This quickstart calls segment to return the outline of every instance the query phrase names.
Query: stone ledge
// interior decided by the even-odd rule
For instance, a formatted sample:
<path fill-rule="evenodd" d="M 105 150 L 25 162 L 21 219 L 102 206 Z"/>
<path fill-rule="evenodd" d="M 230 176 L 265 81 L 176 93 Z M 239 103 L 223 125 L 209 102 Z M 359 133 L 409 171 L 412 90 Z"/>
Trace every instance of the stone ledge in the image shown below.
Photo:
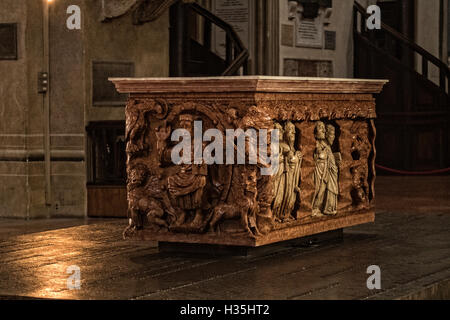
<path fill-rule="evenodd" d="M 0 149 L 0 161 L 42 161 L 44 158 L 44 149 Z M 54 161 L 66 160 L 71 161 L 85 161 L 85 150 L 57 150 L 53 149 L 51 152 L 51 160 Z"/>
<path fill-rule="evenodd" d="M 381 92 L 382 88 L 388 81 L 384 80 L 348 79 L 326 78 L 277 77 L 260 76 L 245 76 L 240 77 L 176 78 L 108 78 L 116 85 L 116 89 L 121 93 L 176 93 L 178 92 L 191 93 L 225 92 L 267 93 L 273 92 L 282 93 L 345 93 L 366 93 L 373 94 Z"/>

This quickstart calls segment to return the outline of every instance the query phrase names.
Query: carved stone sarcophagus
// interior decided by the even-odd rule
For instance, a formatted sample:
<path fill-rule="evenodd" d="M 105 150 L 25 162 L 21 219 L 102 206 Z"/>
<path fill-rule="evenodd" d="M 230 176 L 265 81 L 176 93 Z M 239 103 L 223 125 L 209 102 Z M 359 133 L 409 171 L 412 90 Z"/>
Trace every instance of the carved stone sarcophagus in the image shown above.
<path fill-rule="evenodd" d="M 130 94 L 126 108 L 127 170 L 128 179 L 127 183 L 130 224 L 124 232 L 125 237 L 170 242 L 256 247 L 374 221 L 375 139 L 375 101 L 373 94 L 379 93 L 386 81 L 372 80 L 266 77 L 222 77 L 218 78 L 181 78 L 111 79 L 119 92 Z"/>

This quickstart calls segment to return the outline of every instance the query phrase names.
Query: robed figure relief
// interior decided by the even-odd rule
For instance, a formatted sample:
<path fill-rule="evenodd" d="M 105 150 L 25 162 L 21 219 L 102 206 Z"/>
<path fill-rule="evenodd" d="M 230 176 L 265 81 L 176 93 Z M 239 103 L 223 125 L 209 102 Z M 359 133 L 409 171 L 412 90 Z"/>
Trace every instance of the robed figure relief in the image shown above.
<path fill-rule="evenodd" d="M 300 172 L 303 156 L 300 151 L 295 150 L 295 144 L 296 130 L 295 125 L 291 122 L 287 122 L 284 128 L 278 123 L 275 125 L 275 129 L 278 129 L 280 138 L 279 144 L 280 148 L 279 157 L 279 165 L 278 170 L 275 176 L 274 191 L 275 196 L 272 209 L 274 216 L 276 222 L 288 222 L 295 219 L 292 215 L 297 200 L 297 196 L 300 192 L 299 186 L 300 180 Z"/>
<path fill-rule="evenodd" d="M 339 190 L 338 182 L 339 166 L 341 159 L 341 153 L 332 153 L 332 148 L 335 138 L 335 130 L 334 126 L 330 124 L 326 126 L 324 123 L 319 121 L 316 124 L 315 130 L 316 146 L 314 154 L 315 165 L 314 176 L 314 180 L 315 190 L 312 203 L 313 217 L 319 217 L 325 215 L 337 215 L 337 209 Z"/>
<path fill-rule="evenodd" d="M 202 210 L 204 189 L 206 185 L 206 178 L 208 174 L 208 170 L 205 164 L 195 165 L 197 164 L 180 164 L 176 173 L 168 177 L 168 190 L 172 201 L 178 209 L 176 220 L 173 229 L 182 226 L 188 218 L 193 217 L 190 222 L 191 232 L 197 231 L 201 231 L 205 224 Z M 172 164 L 171 156 L 172 148 L 166 146 L 166 142 L 171 132 L 170 127 L 157 132 L 157 145 L 160 150 L 161 162 L 164 164 Z M 179 117 L 179 128 L 187 130 L 192 137 L 193 135 L 194 116 L 188 114 L 181 114 Z M 186 213 L 190 213 L 190 217 L 186 217 Z M 190 148 L 193 150 L 193 146 Z"/>

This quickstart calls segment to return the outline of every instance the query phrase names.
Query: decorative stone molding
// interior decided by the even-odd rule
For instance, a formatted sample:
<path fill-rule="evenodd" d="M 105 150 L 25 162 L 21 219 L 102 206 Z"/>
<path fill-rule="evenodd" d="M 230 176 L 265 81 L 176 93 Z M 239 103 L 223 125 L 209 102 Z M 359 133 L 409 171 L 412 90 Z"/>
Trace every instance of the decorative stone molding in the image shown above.
<path fill-rule="evenodd" d="M 177 2 L 179 0 L 102 0 L 101 5 L 101 15 L 100 20 L 103 22 L 107 21 L 111 19 L 118 18 L 132 11 L 134 25 L 135 24 L 141 24 L 147 22 L 153 21 L 160 17 L 164 12 L 170 8 L 170 6 Z"/>
<path fill-rule="evenodd" d="M 251 76 L 246 77 L 188 78 L 149 78 L 111 79 L 119 92 L 130 94 L 126 110 L 128 193 L 130 224 L 124 232 L 125 237 L 158 241 L 246 246 L 259 246 L 374 221 L 375 139 L 376 132 L 373 121 L 376 117 L 374 94 L 379 93 L 386 81 L 373 80 L 269 77 Z M 190 132 L 195 120 L 202 120 L 204 131 L 215 128 L 224 133 L 228 129 L 278 129 L 280 133 L 278 170 L 269 176 L 262 175 L 259 169 L 264 165 L 260 160 L 254 165 L 208 165 L 203 162 L 177 165 L 169 160 L 174 144 L 169 138 L 175 129 L 182 128 Z"/>
<path fill-rule="evenodd" d="M 103 21 L 110 19 L 117 18 L 127 13 L 138 4 L 138 0 L 101 0 L 101 16 L 100 20 Z"/>

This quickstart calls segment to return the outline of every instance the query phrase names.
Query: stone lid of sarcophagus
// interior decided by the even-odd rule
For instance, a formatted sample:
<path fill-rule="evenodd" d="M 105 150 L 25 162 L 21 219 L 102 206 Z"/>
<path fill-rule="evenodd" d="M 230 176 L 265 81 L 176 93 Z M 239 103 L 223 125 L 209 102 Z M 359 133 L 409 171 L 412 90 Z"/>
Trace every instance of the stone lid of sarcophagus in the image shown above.
<path fill-rule="evenodd" d="M 346 93 L 373 94 L 381 92 L 382 88 L 389 81 L 385 80 L 351 79 L 326 78 L 283 77 L 264 76 L 233 76 L 229 77 L 194 77 L 150 78 L 110 78 L 109 80 L 113 82 L 120 93 L 177 93 L 181 92 L 190 93 L 231 92 L 274 93 Z"/>

